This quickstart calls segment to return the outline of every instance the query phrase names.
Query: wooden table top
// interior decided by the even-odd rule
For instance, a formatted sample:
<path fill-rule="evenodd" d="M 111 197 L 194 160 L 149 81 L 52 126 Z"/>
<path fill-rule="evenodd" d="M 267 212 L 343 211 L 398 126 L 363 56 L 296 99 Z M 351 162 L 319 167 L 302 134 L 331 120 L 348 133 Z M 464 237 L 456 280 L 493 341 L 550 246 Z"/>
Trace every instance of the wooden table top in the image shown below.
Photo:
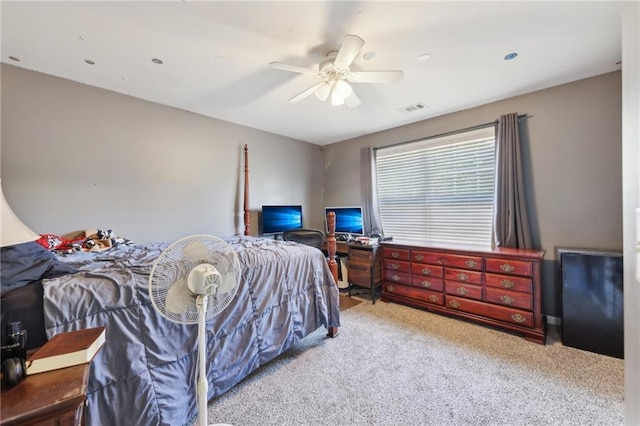
<path fill-rule="evenodd" d="M 2 389 L 0 396 L 0 424 L 7 425 L 27 424 L 42 419 L 46 419 L 76 407 L 85 401 L 90 363 L 27 376 L 17 385 L 9 389 Z"/>

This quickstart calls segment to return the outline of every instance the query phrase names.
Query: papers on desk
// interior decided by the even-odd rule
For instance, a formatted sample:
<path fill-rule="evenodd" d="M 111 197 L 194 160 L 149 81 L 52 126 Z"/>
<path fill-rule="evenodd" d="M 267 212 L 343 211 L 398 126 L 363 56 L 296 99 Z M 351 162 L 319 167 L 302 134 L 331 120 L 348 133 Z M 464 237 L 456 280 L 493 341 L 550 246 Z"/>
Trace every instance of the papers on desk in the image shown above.
<path fill-rule="evenodd" d="M 378 238 L 362 237 L 358 237 L 355 242 L 356 244 L 373 246 L 378 244 Z"/>

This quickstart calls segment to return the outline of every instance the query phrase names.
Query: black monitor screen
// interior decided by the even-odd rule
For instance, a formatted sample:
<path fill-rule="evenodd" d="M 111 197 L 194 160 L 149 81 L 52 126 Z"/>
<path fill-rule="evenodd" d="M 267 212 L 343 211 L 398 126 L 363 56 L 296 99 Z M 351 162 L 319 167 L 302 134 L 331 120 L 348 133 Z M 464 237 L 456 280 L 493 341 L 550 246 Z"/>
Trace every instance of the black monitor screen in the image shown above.
<path fill-rule="evenodd" d="M 277 234 L 292 229 L 302 228 L 302 206 L 298 205 L 289 205 L 285 206 L 262 206 L 262 234 Z"/>
<path fill-rule="evenodd" d="M 341 234 L 347 234 L 363 235 L 363 228 L 362 211 L 361 207 L 325 207 L 325 219 L 328 212 L 332 211 L 335 213 L 336 223 L 336 227 L 335 232 Z"/>

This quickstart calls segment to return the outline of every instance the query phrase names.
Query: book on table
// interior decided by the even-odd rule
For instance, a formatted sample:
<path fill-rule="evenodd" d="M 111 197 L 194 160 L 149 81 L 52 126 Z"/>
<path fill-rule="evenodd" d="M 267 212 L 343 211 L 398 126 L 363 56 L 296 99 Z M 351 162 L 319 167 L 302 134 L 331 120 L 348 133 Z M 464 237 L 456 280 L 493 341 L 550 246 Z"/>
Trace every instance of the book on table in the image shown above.
<path fill-rule="evenodd" d="M 106 339 L 106 331 L 105 327 L 96 327 L 92 328 L 60 333 L 55 335 L 41 347 L 26 359 L 27 375 L 35 374 L 82 364 L 90 362 L 104 343 Z"/>

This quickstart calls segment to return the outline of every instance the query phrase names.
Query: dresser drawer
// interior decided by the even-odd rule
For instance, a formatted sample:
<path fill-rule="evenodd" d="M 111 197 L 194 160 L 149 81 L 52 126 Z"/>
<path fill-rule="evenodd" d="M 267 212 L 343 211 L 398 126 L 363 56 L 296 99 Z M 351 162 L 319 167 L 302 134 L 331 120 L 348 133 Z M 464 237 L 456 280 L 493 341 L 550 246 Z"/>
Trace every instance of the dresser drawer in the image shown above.
<path fill-rule="evenodd" d="M 425 277 L 429 276 L 432 277 L 436 277 L 443 278 L 443 268 L 442 266 L 427 264 L 411 263 L 411 273 L 415 276 L 420 276 Z"/>
<path fill-rule="evenodd" d="M 533 286 L 532 279 L 528 278 L 511 276 L 489 273 L 485 273 L 485 283 L 487 287 L 492 287 L 518 291 L 529 293 L 532 293 L 532 288 Z"/>
<path fill-rule="evenodd" d="M 349 256 L 349 261 L 352 262 L 352 261 L 357 262 L 361 262 L 369 264 L 373 261 L 373 251 L 369 250 L 357 249 L 350 247 L 348 252 Z"/>
<path fill-rule="evenodd" d="M 513 307 L 531 310 L 533 309 L 533 299 L 531 294 L 522 292 L 512 291 L 497 288 L 487 287 L 486 290 L 485 301 Z"/>
<path fill-rule="evenodd" d="M 469 284 L 455 281 L 451 281 L 445 280 L 445 289 L 446 293 L 473 299 L 482 300 L 482 286 L 478 285 Z"/>
<path fill-rule="evenodd" d="M 532 262 L 506 259 L 488 258 L 486 260 L 486 271 L 493 272 L 528 276 L 532 276 L 533 267 Z"/>
<path fill-rule="evenodd" d="M 444 303 L 444 294 L 442 293 L 429 290 L 421 289 L 414 287 L 410 287 L 398 284 L 394 284 L 387 282 L 383 285 L 383 292 L 402 296 L 417 300 L 423 301 L 428 303 L 442 306 Z"/>
<path fill-rule="evenodd" d="M 407 285 L 411 285 L 411 275 L 408 273 L 401 272 L 390 270 L 384 270 L 384 279 L 389 282 L 406 284 Z"/>
<path fill-rule="evenodd" d="M 383 259 L 384 269 L 386 270 L 390 270 L 409 273 L 411 270 L 411 265 L 409 262 L 390 259 Z"/>
<path fill-rule="evenodd" d="M 348 279 L 349 283 L 354 284 L 358 286 L 365 287 L 371 287 L 371 265 L 354 262 L 348 262 Z"/>
<path fill-rule="evenodd" d="M 452 280 L 480 285 L 482 285 L 482 279 L 483 273 L 476 271 L 472 271 L 461 269 L 450 268 L 446 267 L 445 270 L 445 280 Z"/>
<path fill-rule="evenodd" d="M 483 268 L 483 258 L 476 256 L 457 255 L 432 252 L 428 252 L 413 250 L 411 256 L 411 261 L 422 263 L 437 264 L 445 266 L 477 270 L 481 271 Z"/>
<path fill-rule="evenodd" d="M 412 275 L 411 279 L 412 285 L 420 288 L 427 289 L 435 291 L 444 291 L 444 282 L 442 278 L 432 277 L 424 277 Z"/>
<path fill-rule="evenodd" d="M 442 265 L 441 258 L 442 258 L 442 254 L 417 250 L 411 250 L 411 260 L 412 262 L 432 264 L 437 264 Z"/>
<path fill-rule="evenodd" d="M 460 297 L 447 294 L 445 297 L 445 306 L 451 309 L 470 313 L 530 328 L 534 327 L 533 320 L 533 313 L 528 311 L 512 308 L 505 307 L 493 304 L 467 299 Z"/>
<path fill-rule="evenodd" d="M 400 249 L 388 247 L 383 247 L 383 257 L 391 259 L 409 261 L 410 259 L 410 250 L 406 249 Z"/>

